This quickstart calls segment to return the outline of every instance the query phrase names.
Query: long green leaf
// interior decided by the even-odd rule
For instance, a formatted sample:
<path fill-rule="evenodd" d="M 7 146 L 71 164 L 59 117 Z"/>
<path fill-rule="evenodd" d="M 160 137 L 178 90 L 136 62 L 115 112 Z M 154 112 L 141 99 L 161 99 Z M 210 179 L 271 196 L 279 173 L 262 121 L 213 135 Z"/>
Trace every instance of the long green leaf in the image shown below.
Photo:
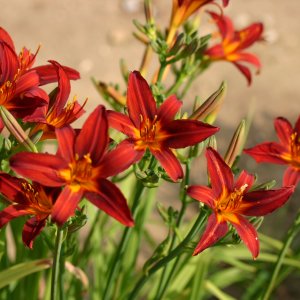
<path fill-rule="evenodd" d="M 7 285 L 24 277 L 33 273 L 49 268 L 52 264 L 52 260 L 48 259 L 39 259 L 41 260 L 37 260 L 29 262 L 22 263 L 15 265 L 0 272 L 0 288 L 2 288 Z"/>

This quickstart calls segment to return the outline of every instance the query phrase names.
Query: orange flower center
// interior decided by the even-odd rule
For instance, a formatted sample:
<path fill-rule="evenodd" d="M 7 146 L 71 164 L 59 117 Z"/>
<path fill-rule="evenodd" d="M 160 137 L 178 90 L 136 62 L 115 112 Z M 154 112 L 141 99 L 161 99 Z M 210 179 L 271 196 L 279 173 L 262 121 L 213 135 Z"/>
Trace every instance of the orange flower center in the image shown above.
<path fill-rule="evenodd" d="M 216 211 L 219 213 L 228 213 L 232 212 L 238 208 L 239 208 L 242 202 L 244 192 L 248 185 L 246 184 L 244 184 L 240 189 L 236 189 L 232 192 L 223 197 L 222 197 L 217 201 L 216 206 Z"/>
<path fill-rule="evenodd" d="M 22 191 L 24 196 L 28 202 L 29 206 L 28 209 L 32 214 L 38 216 L 36 217 L 44 218 L 51 213 L 52 206 L 52 202 L 50 198 L 46 195 L 45 191 L 40 187 L 38 187 L 26 182 L 22 182 Z"/>
<path fill-rule="evenodd" d="M 82 186 L 88 187 L 87 186 L 91 185 L 92 181 L 91 180 L 93 174 L 93 170 L 92 161 L 89 153 L 80 158 L 79 157 L 77 153 L 75 156 L 75 160 L 69 164 L 69 169 L 67 169 L 60 171 L 59 175 L 66 180 L 71 187 L 74 191 L 74 192 L 78 191 Z"/>
<path fill-rule="evenodd" d="M 152 121 L 148 118 L 144 119 L 142 115 L 140 115 L 141 120 L 139 133 L 138 131 L 137 133 L 137 137 L 135 143 L 137 149 L 139 150 L 143 150 L 149 147 L 153 149 L 159 149 L 160 147 L 159 141 L 161 136 L 159 135 L 160 131 L 160 125 L 158 121 L 157 120 L 157 114 Z"/>
<path fill-rule="evenodd" d="M 15 81 L 13 82 L 9 81 L 5 81 L 0 88 L 0 103 L 1 105 L 5 105 L 11 98 L 11 96 L 14 92 L 15 88 Z"/>

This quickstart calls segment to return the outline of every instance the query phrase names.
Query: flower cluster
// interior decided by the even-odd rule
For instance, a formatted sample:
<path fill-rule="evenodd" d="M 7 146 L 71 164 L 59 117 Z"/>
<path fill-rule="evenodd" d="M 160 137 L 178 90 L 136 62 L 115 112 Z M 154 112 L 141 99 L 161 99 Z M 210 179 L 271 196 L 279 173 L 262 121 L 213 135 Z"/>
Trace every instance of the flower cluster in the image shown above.
<path fill-rule="evenodd" d="M 0 194 L 5 207 L 0 212 L 0 229 L 16 218 L 27 216 L 23 229 L 22 238 L 24 244 L 31 249 L 35 239 L 47 225 L 55 225 L 57 230 L 55 255 L 60 252 L 61 241 L 58 234 L 64 231 L 69 232 L 83 206 L 84 201 L 90 202 L 92 208 L 102 211 L 126 227 L 114 260 L 110 264 L 111 268 L 103 299 L 110 299 L 110 287 L 120 265 L 115 261 L 124 254 L 129 232 L 135 223 L 141 223 L 148 208 L 143 210 L 144 216 L 136 219 L 136 209 L 142 200 L 143 187 L 157 187 L 159 181 L 165 179 L 174 184 L 181 183 L 180 192 L 182 207 L 178 215 L 171 208 L 167 212 L 161 208 L 160 212 L 169 227 L 169 236 L 149 261 L 157 266 L 169 257 L 161 259 L 158 264 L 156 260 L 166 248 L 165 244 L 171 240 L 168 250 L 173 259 L 175 250 L 186 247 L 186 239 L 175 249 L 176 239 L 187 205 L 195 199 L 203 204 L 199 215 L 203 226 L 206 215 L 209 214 L 206 226 L 192 255 L 196 255 L 206 249 L 223 241 L 229 244 L 235 243 L 232 237 L 236 232 L 256 260 L 259 253 L 259 242 L 254 220 L 281 207 L 288 201 L 300 179 L 300 116 L 294 128 L 285 118 L 277 118 L 274 125 L 280 142 L 267 142 L 244 151 L 258 161 L 287 165 L 282 188 L 270 189 L 255 184 L 255 177 L 244 170 L 234 179 L 238 172 L 234 165 L 243 151 L 246 127 L 242 121 L 230 143 L 225 159 L 216 151 L 216 135 L 221 128 L 213 125 L 224 96 L 226 84 L 222 83 L 221 87 L 200 105 L 196 98 L 192 114 L 181 112 L 183 99 L 190 83 L 212 63 L 223 61 L 232 62 L 246 78 L 249 84 L 253 81 L 248 64 L 253 65 L 259 73 L 262 64 L 257 56 L 246 50 L 262 38 L 263 27 L 262 23 L 255 23 L 241 30 L 236 30 L 230 18 L 223 13 L 223 9 L 217 0 L 174 0 L 169 26 L 164 33 L 160 31 L 151 17 L 150 1 L 145 1 L 147 25 L 137 25 L 140 32 L 137 36 L 147 46 L 140 70 L 131 71 L 123 70 L 127 90 L 122 92 L 119 87 L 102 83 L 96 84 L 102 94 L 113 109 L 99 105 L 87 116 L 82 128 L 74 128 L 72 123 L 85 114 L 85 100 L 81 105 L 74 96 L 71 100 L 71 81 L 80 78 L 78 71 L 49 59 L 49 64 L 33 67 L 38 50 L 33 54 L 25 47 L 17 54 L 12 39 L 4 29 L 0 28 L 0 133 L 6 126 L 9 136 L 1 136 L 0 159 Z M 182 30 L 185 23 L 200 9 L 209 4 L 215 4 L 221 11 L 220 15 L 212 11 L 206 12 L 217 26 L 220 42 L 214 42 L 213 35 L 201 37 L 193 24 Z M 200 156 L 203 149 L 206 155 L 209 185 L 190 185 L 190 169 L 193 159 Z M 136 182 L 132 202 L 129 206 L 122 186 L 117 183 L 128 176 Z M 151 51 L 158 53 L 160 66 L 150 81 L 146 80 Z M 44 142 L 50 140 L 56 140 L 57 151 L 53 154 L 43 151 Z M 166 87 L 165 78 L 168 72 L 173 72 L 174 83 L 170 88 Z M 57 280 L 57 258 L 53 262 L 53 285 Z M 56 86 L 49 94 L 41 87 L 53 82 Z M 223 7 L 228 6 L 229 0 L 222 0 Z M 159 292 L 155 299 L 163 299 Z M 193 228 L 200 229 L 198 222 Z M 136 231 L 143 232 L 141 225 Z"/>

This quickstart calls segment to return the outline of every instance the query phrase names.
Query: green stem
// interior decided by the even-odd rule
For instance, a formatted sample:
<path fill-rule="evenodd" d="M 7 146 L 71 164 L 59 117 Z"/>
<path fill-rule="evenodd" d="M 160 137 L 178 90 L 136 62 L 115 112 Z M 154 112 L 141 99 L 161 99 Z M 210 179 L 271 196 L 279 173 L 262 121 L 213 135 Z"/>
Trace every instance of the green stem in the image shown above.
<path fill-rule="evenodd" d="M 179 97 L 179 99 L 183 99 L 190 88 L 192 84 L 197 77 L 198 76 L 198 72 L 197 71 L 195 76 L 195 73 L 192 74 L 184 87 Z"/>
<path fill-rule="evenodd" d="M 122 261 L 122 257 L 127 246 L 132 229 L 131 227 L 126 227 L 124 230 L 121 240 L 118 246 L 111 265 L 107 279 L 107 283 L 102 299 L 105 300 L 111 299 L 110 295 L 113 285 L 115 282 L 115 277 L 120 266 Z M 133 218 L 135 218 L 139 202 L 140 202 L 140 197 L 143 191 L 144 187 L 144 186 L 141 181 L 137 181 L 137 184 L 135 188 L 135 192 L 132 206 L 131 210 L 132 212 Z"/>
<path fill-rule="evenodd" d="M 156 83 L 158 83 L 162 82 L 163 76 L 164 73 L 167 65 L 165 63 L 161 63 L 161 64 L 158 74 Z"/>
<path fill-rule="evenodd" d="M 173 266 L 166 265 L 162 273 L 159 283 L 158 289 L 156 295 L 155 300 L 162 299 L 162 298 L 175 271 L 177 265 L 179 261 L 179 257 L 178 256 L 176 260 L 173 265 Z M 181 203 L 182 203 L 178 218 L 176 223 L 176 227 L 179 228 L 186 210 L 187 204 L 187 195 L 185 191 L 185 186 L 189 184 L 190 176 L 190 167 L 191 163 L 189 159 L 188 159 L 186 163 L 186 170 L 185 179 L 182 185 L 181 186 Z M 170 251 L 174 248 L 177 236 L 174 230 L 171 243 L 169 252 Z M 168 270 L 170 270 L 170 271 L 169 273 Z M 172 266 L 171 270 L 170 269 Z"/>
<path fill-rule="evenodd" d="M 286 239 L 280 252 L 273 271 L 272 276 L 269 282 L 268 281 L 268 286 L 263 295 L 261 299 L 265 300 L 269 299 L 274 288 L 276 283 L 279 272 L 286 254 L 291 244 L 298 233 L 300 229 L 300 210 L 299 210 L 293 224 L 289 230 Z"/>
<path fill-rule="evenodd" d="M 168 96 L 172 94 L 176 94 L 178 90 L 182 84 L 185 78 L 185 76 L 181 73 L 179 77 L 177 78 L 176 79 L 175 83 L 167 90 L 166 95 L 167 96 Z"/>
<path fill-rule="evenodd" d="M 60 271 L 60 261 L 61 249 L 63 241 L 63 231 L 61 227 L 57 227 L 56 238 L 54 253 L 52 270 L 51 285 L 51 295 L 50 299 L 52 300 L 56 300 L 57 291 L 59 271 Z"/>
<path fill-rule="evenodd" d="M 186 249 L 187 244 L 193 239 L 195 235 L 199 232 L 203 225 L 206 219 L 206 212 L 205 214 L 201 212 L 197 218 L 193 226 L 183 241 L 166 256 L 159 261 L 144 274 L 137 283 L 132 291 L 129 296 L 128 299 L 133 300 L 135 299 L 138 293 L 150 277 L 163 267 L 169 262 L 183 253 Z"/>
<path fill-rule="evenodd" d="M 83 257 L 84 259 L 85 261 L 88 257 L 84 256 L 89 252 L 91 245 L 92 238 L 95 231 L 98 227 L 97 228 L 97 224 L 99 221 L 102 210 L 98 210 L 96 214 L 92 225 L 85 241 L 82 249 L 79 255 L 76 257 L 75 264 L 76 266 L 79 262 L 79 258 L 81 261 Z"/>

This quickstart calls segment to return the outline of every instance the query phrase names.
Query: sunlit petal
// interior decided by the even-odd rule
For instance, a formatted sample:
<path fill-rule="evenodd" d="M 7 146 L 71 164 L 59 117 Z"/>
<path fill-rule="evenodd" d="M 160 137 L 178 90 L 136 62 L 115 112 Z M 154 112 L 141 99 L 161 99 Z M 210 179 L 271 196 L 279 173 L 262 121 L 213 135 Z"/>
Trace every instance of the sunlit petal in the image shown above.
<path fill-rule="evenodd" d="M 98 181 L 98 193 L 90 192 L 86 192 L 85 196 L 86 196 L 88 200 L 100 209 L 104 211 L 111 216 L 126 226 L 133 226 L 134 224 L 132 217 L 125 198 L 118 188 L 112 183 L 107 180 L 103 179 Z"/>
<path fill-rule="evenodd" d="M 227 233 L 228 229 L 227 223 L 224 221 L 218 222 L 216 215 L 213 213 L 209 216 L 206 228 L 201 238 L 194 251 L 193 255 L 196 255 L 214 244 L 220 239 Z"/>

